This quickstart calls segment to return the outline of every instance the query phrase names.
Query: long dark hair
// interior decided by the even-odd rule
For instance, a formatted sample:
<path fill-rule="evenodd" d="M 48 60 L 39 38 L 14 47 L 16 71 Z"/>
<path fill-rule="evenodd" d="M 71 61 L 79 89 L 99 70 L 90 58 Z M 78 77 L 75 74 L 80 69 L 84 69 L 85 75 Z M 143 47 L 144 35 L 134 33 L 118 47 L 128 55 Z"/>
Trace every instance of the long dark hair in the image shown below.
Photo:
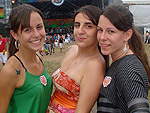
<path fill-rule="evenodd" d="M 147 73 L 149 80 L 150 83 L 150 67 L 148 57 L 145 51 L 145 49 L 144 42 L 143 42 L 141 34 L 140 34 L 135 26 L 134 27 L 133 20 L 133 15 L 129 10 L 129 9 L 124 6 L 120 5 L 111 5 L 107 7 L 103 10 L 102 15 L 103 15 L 107 18 L 108 18 L 111 23 L 118 29 L 125 32 L 129 30 L 130 29 L 132 29 L 133 33 L 131 37 L 128 41 L 129 47 L 133 52 L 141 61 Z"/>
<path fill-rule="evenodd" d="M 43 15 L 41 11 L 38 9 L 28 4 L 22 4 L 24 5 L 20 5 L 14 8 L 13 9 L 11 12 L 9 19 L 10 29 L 11 30 L 13 30 L 15 34 L 16 32 L 17 34 L 19 27 L 21 27 L 21 31 L 25 28 L 30 26 L 30 17 L 32 12 L 37 12 L 41 17 L 43 20 Z M 12 36 L 11 34 L 10 37 L 10 43 L 8 51 L 8 58 L 9 58 L 16 53 L 19 49 L 17 47 L 16 49 L 15 42 L 16 41 Z"/>
<path fill-rule="evenodd" d="M 85 6 L 84 6 L 80 8 L 75 12 L 73 20 L 75 21 L 75 18 L 78 13 L 82 13 L 83 15 L 87 15 L 88 16 L 87 20 L 89 17 L 89 19 L 93 24 L 97 26 L 98 24 L 99 18 L 102 12 L 103 11 L 99 8 L 92 5 L 87 5 Z M 98 46 L 98 48 L 100 52 L 103 56 L 105 60 L 106 64 L 106 70 L 109 66 L 109 56 L 107 55 L 103 55 L 101 52 L 101 50 L 99 44 L 97 44 Z M 85 17 L 86 19 L 86 16 Z"/>

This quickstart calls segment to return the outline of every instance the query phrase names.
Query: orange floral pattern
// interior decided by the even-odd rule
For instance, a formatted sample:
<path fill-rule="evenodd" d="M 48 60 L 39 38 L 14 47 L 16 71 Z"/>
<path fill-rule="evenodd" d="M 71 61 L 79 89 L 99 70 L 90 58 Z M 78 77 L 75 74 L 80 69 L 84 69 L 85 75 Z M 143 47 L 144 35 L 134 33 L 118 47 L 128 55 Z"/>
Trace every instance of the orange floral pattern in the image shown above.
<path fill-rule="evenodd" d="M 79 98 L 80 87 L 79 86 L 76 82 L 63 72 L 62 72 L 59 67 L 59 69 L 54 72 L 52 76 L 52 80 L 55 88 L 55 90 L 52 97 L 51 98 L 50 102 L 49 103 L 49 113 L 52 109 L 53 112 L 58 113 L 74 113 L 75 111 L 75 107 L 76 109 L 77 102 Z"/>

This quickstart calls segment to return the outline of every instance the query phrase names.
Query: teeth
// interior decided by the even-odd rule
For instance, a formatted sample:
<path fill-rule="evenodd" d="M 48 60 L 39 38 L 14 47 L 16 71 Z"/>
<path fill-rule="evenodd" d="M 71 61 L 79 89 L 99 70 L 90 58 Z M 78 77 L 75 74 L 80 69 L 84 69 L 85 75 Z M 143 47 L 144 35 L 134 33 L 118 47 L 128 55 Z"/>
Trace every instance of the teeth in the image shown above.
<path fill-rule="evenodd" d="M 102 45 L 105 46 L 109 46 L 107 45 Z"/>
<path fill-rule="evenodd" d="M 38 41 L 34 41 L 31 43 L 37 43 L 41 41 L 39 40 Z"/>

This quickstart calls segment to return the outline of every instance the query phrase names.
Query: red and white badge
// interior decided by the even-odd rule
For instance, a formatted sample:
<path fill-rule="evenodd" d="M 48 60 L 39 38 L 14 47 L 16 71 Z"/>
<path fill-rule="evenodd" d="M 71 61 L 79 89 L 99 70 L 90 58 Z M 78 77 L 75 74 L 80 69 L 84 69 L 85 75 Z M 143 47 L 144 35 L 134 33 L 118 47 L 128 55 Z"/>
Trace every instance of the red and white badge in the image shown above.
<path fill-rule="evenodd" d="M 110 83 L 112 78 L 110 76 L 106 76 L 104 79 L 103 83 L 103 87 L 107 87 Z"/>
<path fill-rule="evenodd" d="M 47 80 L 45 76 L 43 74 L 40 78 L 41 83 L 45 86 L 47 85 Z"/>

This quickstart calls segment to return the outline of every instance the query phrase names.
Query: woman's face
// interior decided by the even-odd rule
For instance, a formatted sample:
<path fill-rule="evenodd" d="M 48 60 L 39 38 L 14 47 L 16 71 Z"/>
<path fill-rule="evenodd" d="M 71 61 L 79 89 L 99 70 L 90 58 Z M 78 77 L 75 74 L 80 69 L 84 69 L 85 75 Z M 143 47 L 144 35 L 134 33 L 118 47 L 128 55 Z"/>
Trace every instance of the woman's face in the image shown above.
<path fill-rule="evenodd" d="M 36 12 L 32 12 L 31 14 L 30 21 L 30 27 L 24 28 L 22 32 L 21 31 L 21 26 L 19 29 L 17 33 L 15 33 L 15 39 L 18 39 L 20 44 L 21 44 L 20 48 L 18 49 L 25 48 L 35 51 L 40 50 L 42 48 L 45 38 L 45 31 L 43 21 L 40 15 Z"/>
<path fill-rule="evenodd" d="M 104 15 L 101 15 L 99 19 L 98 28 L 97 38 L 100 46 L 101 46 L 101 50 L 104 55 L 111 55 L 118 56 L 123 53 L 123 49 L 125 45 L 126 33 L 117 29 Z"/>
<path fill-rule="evenodd" d="M 96 36 L 97 38 L 97 29 L 96 25 L 95 25 L 89 20 L 88 16 L 82 13 L 78 13 L 75 18 L 74 27 L 74 35 L 77 45 L 81 47 L 86 47 L 90 46 L 97 45 L 96 43 L 97 41 Z"/>

